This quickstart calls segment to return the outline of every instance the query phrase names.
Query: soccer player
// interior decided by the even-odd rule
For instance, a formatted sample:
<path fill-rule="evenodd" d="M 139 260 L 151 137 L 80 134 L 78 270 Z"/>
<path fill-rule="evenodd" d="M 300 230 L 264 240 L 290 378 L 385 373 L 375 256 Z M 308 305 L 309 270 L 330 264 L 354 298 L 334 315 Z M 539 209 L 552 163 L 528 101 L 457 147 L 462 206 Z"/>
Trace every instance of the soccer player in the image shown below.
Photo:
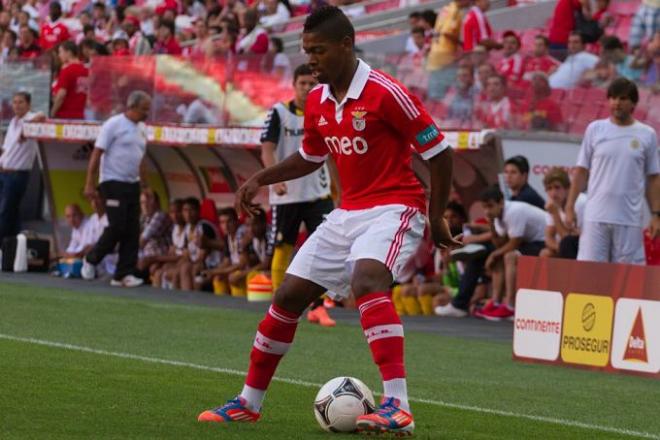
<path fill-rule="evenodd" d="M 203 412 L 197 420 L 214 422 L 255 421 L 259 419 L 263 398 L 279 362 L 292 343 L 299 317 L 309 304 L 328 290 L 340 297 L 355 296 L 364 333 L 383 380 L 384 396 L 381 405 L 374 413 L 358 417 L 358 430 L 403 434 L 412 433 L 414 425 L 408 401 L 404 360 L 404 334 L 401 322 L 390 299 L 389 288 L 400 269 L 418 246 L 425 224 L 426 203 L 422 186 L 414 174 L 411 165 L 413 148 L 429 161 L 431 178 L 430 225 L 434 244 L 442 248 L 460 245 L 452 236 L 443 215 L 450 191 L 452 172 L 452 152 L 432 119 L 416 98 L 395 80 L 355 57 L 355 32 L 348 18 L 337 7 L 325 6 L 310 14 L 304 24 L 302 43 L 314 75 L 322 84 L 309 93 L 305 111 L 304 139 L 300 150 L 283 161 L 252 176 L 237 192 L 237 205 L 251 214 L 256 210 L 252 200 L 262 186 L 298 178 L 317 170 L 331 154 L 337 165 L 342 189 L 342 202 L 306 241 L 294 258 L 266 316 L 259 325 L 251 353 L 247 378 L 241 394 L 221 407 Z"/>
<path fill-rule="evenodd" d="M 313 233 L 323 220 L 334 208 L 330 188 L 331 183 L 328 166 L 324 163 L 319 169 L 304 177 L 287 182 L 281 182 L 271 186 L 269 202 L 272 207 L 272 226 L 267 255 L 272 258 L 271 273 L 274 291 L 281 285 L 287 267 L 291 258 L 298 235 L 301 223 L 304 223 L 308 233 Z M 262 147 L 261 157 L 266 167 L 272 166 L 298 151 L 302 143 L 304 118 L 303 112 L 309 91 L 318 84 L 308 65 L 304 64 L 295 68 L 293 83 L 296 98 L 286 104 L 278 103 L 272 108 L 267 120 L 265 129 L 261 137 Z M 335 322 L 329 316 L 323 305 L 323 300 L 319 299 L 313 304 L 308 313 L 308 321 L 317 322 L 324 326 L 334 326 Z"/>
<path fill-rule="evenodd" d="M 635 119 L 632 114 L 639 100 L 639 93 L 635 83 L 625 78 L 618 78 L 608 87 L 607 94 L 611 116 L 606 119 L 597 120 L 588 125 L 580 150 L 566 207 L 566 223 L 568 227 L 575 227 L 577 222 L 576 203 L 578 196 L 588 185 L 586 205 L 577 260 L 635 264 L 645 264 L 642 225 L 645 194 L 652 217 L 649 226 L 651 238 L 660 237 L 660 165 L 656 132 L 653 128 Z"/>

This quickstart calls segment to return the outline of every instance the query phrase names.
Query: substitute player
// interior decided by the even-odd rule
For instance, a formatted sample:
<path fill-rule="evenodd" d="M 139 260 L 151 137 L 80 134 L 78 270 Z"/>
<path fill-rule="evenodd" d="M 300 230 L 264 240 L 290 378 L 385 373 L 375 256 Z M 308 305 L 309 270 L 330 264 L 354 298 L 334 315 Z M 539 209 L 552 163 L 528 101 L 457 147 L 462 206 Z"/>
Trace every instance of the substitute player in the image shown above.
<path fill-rule="evenodd" d="M 331 154 L 337 165 L 343 193 L 341 203 L 306 241 L 294 258 L 266 316 L 259 325 L 252 349 L 246 382 L 240 395 L 223 406 L 200 414 L 198 420 L 219 422 L 258 421 L 264 396 L 279 362 L 292 343 L 299 317 L 309 304 L 327 291 L 341 297 L 354 293 L 366 339 L 383 380 L 384 396 L 381 405 L 374 413 L 358 417 L 358 430 L 404 434 L 412 433 L 414 425 L 408 401 L 404 360 L 404 331 L 389 294 L 390 285 L 421 240 L 425 224 L 426 202 L 423 189 L 412 169 L 413 148 L 429 161 L 431 178 L 430 225 L 434 243 L 441 248 L 460 245 L 452 236 L 443 215 L 450 191 L 452 167 L 452 152 L 436 125 L 421 104 L 397 81 L 357 59 L 354 50 L 355 33 L 350 21 L 339 8 L 327 5 L 310 14 L 305 21 L 302 45 L 314 75 L 323 84 L 310 92 L 305 109 L 305 135 L 299 152 L 251 177 L 237 192 L 237 203 L 243 211 L 254 212 L 252 201 L 261 186 L 298 178 L 317 170 Z"/>
<path fill-rule="evenodd" d="M 272 227 L 267 254 L 271 259 L 271 274 L 274 291 L 281 285 L 287 267 L 291 259 L 301 224 L 303 221 L 309 234 L 313 233 L 322 222 L 325 216 L 333 210 L 334 206 L 331 196 L 328 166 L 324 163 L 319 169 L 303 177 L 287 182 L 280 182 L 270 186 L 269 202 L 272 207 Z M 278 103 L 273 106 L 266 121 L 266 125 L 261 137 L 263 163 L 267 168 L 298 152 L 302 143 L 304 128 L 304 117 L 303 112 L 309 91 L 318 84 L 308 65 L 302 64 L 295 69 L 293 82 L 295 98 L 287 103 Z M 318 299 L 311 307 L 308 313 L 308 321 L 317 322 L 324 326 L 334 326 L 335 322 L 329 317 L 322 300 Z"/>

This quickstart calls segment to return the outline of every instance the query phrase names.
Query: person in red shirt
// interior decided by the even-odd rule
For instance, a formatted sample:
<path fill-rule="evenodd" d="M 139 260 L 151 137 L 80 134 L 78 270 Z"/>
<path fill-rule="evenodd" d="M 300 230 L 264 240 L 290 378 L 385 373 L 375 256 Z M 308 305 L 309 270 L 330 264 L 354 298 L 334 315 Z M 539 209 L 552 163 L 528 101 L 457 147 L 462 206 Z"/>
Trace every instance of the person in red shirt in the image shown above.
<path fill-rule="evenodd" d="M 60 3 L 54 0 L 49 7 L 49 20 L 42 24 L 40 34 L 40 45 L 43 50 L 47 51 L 59 44 L 70 39 L 71 37 L 69 30 L 60 20 L 62 13 L 62 8 Z"/>
<path fill-rule="evenodd" d="M 53 87 L 53 105 L 51 110 L 51 114 L 54 118 L 65 119 L 84 119 L 84 112 L 87 98 L 88 88 L 88 79 L 89 71 L 80 61 L 78 57 L 78 47 L 71 41 L 65 41 L 58 47 L 58 55 L 62 64 L 62 67 L 56 80 Z"/>
<path fill-rule="evenodd" d="M 476 111 L 476 116 L 483 124 L 485 128 L 511 128 L 512 108 L 511 102 L 506 95 L 507 90 L 506 79 L 500 75 L 496 74 L 489 77 L 487 81 L 486 93 L 487 101 L 480 101 Z"/>
<path fill-rule="evenodd" d="M 549 55 L 549 41 L 547 37 L 543 35 L 536 35 L 534 43 L 533 56 L 528 58 L 525 65 L 523 79 L 530 81 L 534 72 L 540 72 L 549 76 L 551 74 L 558 68 L 561 62 L 555 58 Z"/>
<path fill-rule="evenodd" d="M 154 47 L 154 54 L 182 55 L 182 49 L 175 37 L 175 23 L 169 20 L 162 20 L 159 26 L 157 34 L 157 40 Z"/>
<path fill-rule="evenodd" d="M 19 41 L 17 46 L 18 54 L 18 58 L 23 60 L 36 58 L 40 56 L 42 52 L 41 47 L 37 43 L 34 31 L 27 25 L 22 25 L 19 29 Z"/>
<path fill-rule="evenodd" d="M 490 7 L 490 0 L 476 0 L 474 4 L 466 15 L 463 21 L 461 32 L 464 52 L 469 52 L 473 50 L 476 45 L 482 45 L 488 49 L 496 49 L 501 48 L 499 44 L 493 40 L 493 34 L 491 26 L 487 18 L 484 14 Z"/>
<path fill-rule="evenodd" d="M 521 43 L 520 39 L 514 31 L 508 30 L 503 33 L 503 52 L 504 56 L 501 60 L 498 66 L 498 72 L 506 78 L 508 82 L 519 82 L 522 78 L 524 71 L 525 61 L 523 57 L 520 53 Z"/>
<path fill-rule="evenodd" d="M 223 406 L 200 414 L 198 421 L 223 423 L 258 420 L 263 399 L 279 362 L 292 343 L 299 318 L 308 305 L 327 291 L 344 298 L 352 292 L 356 300 L 364 333 L 383 380 L 384 391 L 381 406 L 372 413 L 357 418 L 357 430 L 405 435 L 413 432 L 414 422 L 409 408 L 403 352 L 404 338 L 403 328 L 390 297 L 390 285 L 421 242 L 426 222 L 426 200 L 423 189 L 412 168 L 413 149 L 430 162 L 431 192 L 429 206 L 431 235 L 436 246 L 446 248 L 461 245 L 453 237 L 443 214 L 449 198 L 452 174 L 452 149 L 419 100 L 395 79 L 357 59 L 354 49 L 355 32 L 350 21 L 338 7 L 324 6 L 309 14 L 303 27 L 302 44 L 314 76 L 321 84 L 309 93 L 305 109 L 304 134 L 301 149 L 284 160 L 255 174 L 236 193 L 236 204 L 251 216 L 257 212 L 252 200 L 263 186 L 298 178 L 319 169 L 330 155 L 338 168 L 342 191 L 341 203 L 305 242 L 294 258 L 266 316 L 259 326 L 250 357 L 250 364 L 243 392 Z"/>
<path fill-rule="evenodd" d="M 564 126 L 561 110 L 558 104 L 551 96 L 551 89 L 548 81 L 548 77 L 542 72 L 537 72 L 532 75 L 531 82 L 531 86 L 532 94 L 531 99 L 527 100 L 525 107 L 522 112 L 522 124 L 521 128 L 527 130 L 547 130 L 552 131 L 563 130 Z"/>
<path fill-rule="evenodd" d="M 569 35 L 575 29 L 575 13 L 582 8 L 582 4 L 589 0 L 558 0 L 555 7 L 551 20 L 548 38 L 550 45 L 550 53 L 558 59 L 563 61 L 567 55 L 567 47 Z"/>

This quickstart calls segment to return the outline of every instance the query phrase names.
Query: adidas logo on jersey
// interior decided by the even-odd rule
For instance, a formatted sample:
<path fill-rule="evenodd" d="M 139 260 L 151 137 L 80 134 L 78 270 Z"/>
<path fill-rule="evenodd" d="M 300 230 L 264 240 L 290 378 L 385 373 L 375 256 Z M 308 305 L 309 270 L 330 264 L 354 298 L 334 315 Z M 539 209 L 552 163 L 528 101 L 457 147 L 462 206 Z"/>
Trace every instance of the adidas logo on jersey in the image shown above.
<path fill-rule="evenodd" d="M 324 116 L 322 114 L 318 122 L 318 126 L 324 126 L 328 124 L 328 123 Z"/>

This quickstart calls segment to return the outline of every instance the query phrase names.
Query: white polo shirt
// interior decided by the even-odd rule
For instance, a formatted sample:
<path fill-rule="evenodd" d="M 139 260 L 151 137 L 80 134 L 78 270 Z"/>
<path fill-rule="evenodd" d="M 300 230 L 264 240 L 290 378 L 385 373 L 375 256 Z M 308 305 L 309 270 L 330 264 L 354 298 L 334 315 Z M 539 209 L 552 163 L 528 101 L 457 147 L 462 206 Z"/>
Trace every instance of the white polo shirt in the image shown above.
<path fill-rule="evenodd" d="M 71 236 L 68 247 L 66 249 L 66 253 L 77 253 L 82 251 L 85 247 L 84 237 L 84 233 L 86 226 L 87 221 L 88 220 L 84 219 L 78 228 L 72 228 Z"/>
<path fill-rule="evenodd" d="M 140 164 L 146 151 L 146 128 L 143 122 L 135 123 L 129 119 L 122 113 L 112 117 L 103 124 L 95 144 L 95 147 L 105 151 L 101 157 L 99 182 L 116 181 L 131 183 L 139 182 L 140 176 Z"/>
<path fill-rule="evenodd" d="M 31 170 L 38 150 L 38 145 L 36 140 L 32 139 L 21 139 L 24 122 L 29 121 L 38 115 L 34 112 L 28 112 L 21 118 L 15 117 L 11 119 L 2 147 L 3 152 L 0 156 L 0 168 L 8 170 Z"/>
<path fill-rule="evenodd" d="M 552 88 L 562 88 L 566 89 L 576 87 L 584 72 L 588 70 L 593 69 L 600 59 L 597 56 L 584 51 L 569 56 L 566 59 L 549 78 L 549 83 Z"/>
<path fill-rule="evenodd" d="M 545 238 L 546 212 L 540 208 L 524 202 L 514 201 L 505 201 L 502 218 L 496 218 L 494 224 L 497 234 L 501 236 L 507 235 L 510 239 L 515 238 L 521 238 L 525 243 L 536 242 L 543 242 Z"/>
<path fill-rule="evenodd" d="M 660 173 L 660 160 L 656 133 L 653 128 L 638 121 L 629 126 L 619 126 L 607 119 L 593 121 L 587 128 L 578 157 L 577 166 L 587 169 L 589 173 L 586 207 L 584 221 L 642 227 L 646 181 L 648 176 Z"/>

